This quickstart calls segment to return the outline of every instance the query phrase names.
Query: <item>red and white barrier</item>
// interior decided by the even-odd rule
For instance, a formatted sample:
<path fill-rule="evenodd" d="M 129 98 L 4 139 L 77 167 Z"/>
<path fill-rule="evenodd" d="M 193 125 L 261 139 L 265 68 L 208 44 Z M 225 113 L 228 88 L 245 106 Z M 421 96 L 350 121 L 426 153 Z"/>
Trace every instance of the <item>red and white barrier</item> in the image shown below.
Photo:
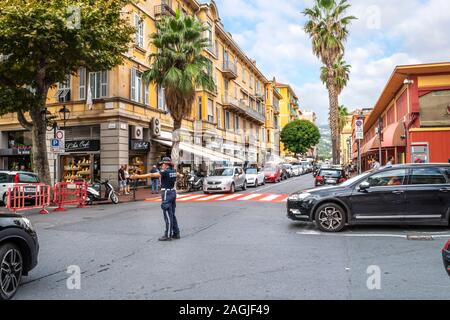
<path fill-rule="evenodd" d="M 73 205 L 77 205 L 77 208 L 84 208 L 86 204 L 87 198 L 87 194 L 88 184 L 85 182 L 61 182 L 55 184 L 54 189 L 54 197 L 53 201 L 56 206 L 58 206 L 54 211 L 61 212 L 68 211 L 63 206 Z"/>
<path fill-rule="evenodd" d="M 13 187 L 8 188 L 7 199 L 7 203 L 6 205 L 7 209 L 15 213 L 19 211 L 29 210 L 34 209 L 41 209 L 40 214 L 48 214 L 48 210 L 46 209 L 50 204 L 50 197 L 51 187 L 44 184 L 19 184 L 17 185 L 13 185 Z"/>

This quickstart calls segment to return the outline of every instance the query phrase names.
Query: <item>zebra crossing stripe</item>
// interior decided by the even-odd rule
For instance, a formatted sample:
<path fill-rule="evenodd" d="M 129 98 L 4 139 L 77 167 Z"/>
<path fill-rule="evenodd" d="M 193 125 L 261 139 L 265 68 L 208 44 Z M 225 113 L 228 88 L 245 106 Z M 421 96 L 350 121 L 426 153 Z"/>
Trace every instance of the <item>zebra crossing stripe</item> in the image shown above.
<path fill-rule="evenodd" d="M 193 200 L 195 201 L 207 201 L 215 199 L 224 196 L 222 195 L 211 195 L 213 196 L 209 196 L 198 199 Z"/>
<path fill-rule="evenodd" d="M 226 196 L 222 198 L 217 199 L 217 201 L 225 201 L 234 199 L 243 196 L 240 194 L 234 194 L 232 195 Z"/>
<path fill-rule="evenodd" d="M 179 200 L 178 201 L 182 202 L 192 200 L 199 198 L 204 197 L 204 195 L 197 195 L 193 196 L 185 197 Z"/>
<path fill-rule="evenodd" d="M 286 198 L 281 199 L 279 202 L 287 202 L 289 197 L 284 197 Z"/>
<path fill-rule="evenodd" d="M 265 197 L 261 199 L 258 200 L 261 201 L 268 202 L 273 201 L 278 198 L 282 196 L 283 195 L 277 194 L 272 194 L 274 195 L 270 195 Z"/>
<path fill-rule="evenodd" d="M 235 200 L 240 201 L 246 201 L 254 199 L 259 197 L 263 195 L 261 194 L 250 194 L 252 195 L 245 196 L 241 198 Z"/>

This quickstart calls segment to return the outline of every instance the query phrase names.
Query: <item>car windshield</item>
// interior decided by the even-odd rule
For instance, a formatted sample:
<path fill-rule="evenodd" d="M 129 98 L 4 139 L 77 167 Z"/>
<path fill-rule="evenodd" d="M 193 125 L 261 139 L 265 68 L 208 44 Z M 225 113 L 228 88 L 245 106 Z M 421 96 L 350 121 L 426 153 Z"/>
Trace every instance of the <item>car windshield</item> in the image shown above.
<path fill-rule="evenodd" d="M 361 179 L 365 178 L 371 174 L 373 172 L 371 171 L 364 173 L 360 175 L 354 177 L 346 181 L 340 185 L 346 187 L 351 185 L 357 181 Z"/>
<path fill-rule="evenodd" d="M 217 169 L 212 171 L 211 176 L 233 176 L 233 169 L 231 168 L 223 168 L 221 169 Z"/>
<path fill-rule="evenodd" d="M 340 170 L 321 170 L 319 174 L 319 176 L 325 176 L 329 177 L 338 178 L 342 176 L 342 171 Z"/>
<path fill-rule="evenodd" d="M 257 169 L 253 168 L 248 168 L 250 169 L 246 169 L 246 174 L 257 174 Z"/>

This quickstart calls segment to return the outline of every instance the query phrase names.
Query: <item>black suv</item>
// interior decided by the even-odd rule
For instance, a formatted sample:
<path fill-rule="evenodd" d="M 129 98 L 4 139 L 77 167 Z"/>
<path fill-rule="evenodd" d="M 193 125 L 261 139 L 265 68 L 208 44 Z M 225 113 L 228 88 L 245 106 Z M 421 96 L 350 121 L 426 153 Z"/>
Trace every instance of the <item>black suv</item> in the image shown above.
<path fill-rule="evenodd" d="M 320 229 L 327 232 L 337 232 L 343 229 L 346 224 L 404 224 L 437 225 L 448 226 L 450 217 L 450 164 L 409 164 L 383 167 L 377 171 L 371 171 L 350 179 L 338 186 L 317 188 L 309 191 L 294 193 L 290 195 L 287 205 L 287 214 L 290 219 L 300 221 L 315 221 Z"/>
<path fill-rule="evenodd" d="M 0 300 L 4 300 L 11 299 L 16 293 L 23 275 L 27 275 L 37 264 L 37 260 L 39 249 L 37 235 L 31 222 L 26 218 L 16 214 L 0 214 Z"/>

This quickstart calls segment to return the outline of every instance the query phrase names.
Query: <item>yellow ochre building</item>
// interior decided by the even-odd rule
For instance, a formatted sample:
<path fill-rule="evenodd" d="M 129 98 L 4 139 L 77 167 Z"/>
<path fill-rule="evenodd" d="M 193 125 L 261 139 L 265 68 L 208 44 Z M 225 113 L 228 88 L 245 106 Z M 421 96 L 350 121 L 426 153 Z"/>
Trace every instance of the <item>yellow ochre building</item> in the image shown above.
<path fill-rule="evenodd" d="M 119 165 L 129 164 L 130 174 L 139 171 L 146 172 L 163 157 L 170 154 L 173 123 L 165 105 L 164 90 L 152 84 L 145 86 L 141 74 L 149 68 L 148 58 L 151 52 L 150 35 L 156 32 L 156 21 L 164 15 L 174 15 L 178 9 L 184 14 L 195 15 L 209 27 L 205 35 L 210 39 L 210 46 L 204 53 L 212 62 L 216 91 L 198 91 L 191 116 L 182 123 L 180 162 L 183 170 L 199 169 L 205 171 L 213 167 L 235 164 L 262 164 L 280 155 L 279 133 L 284 124 L 299 113 L 298 99 L 289 86 L 285 87 L 267 79 L 257 66 L 239 47 L 223 26 L 215 3 L 202 4 L 195 0 L 140 1 L 127 5 L 125 11 L 132 12 L 129 22 L 136 27 L 135 39 L 125 56 L 123 64 L 111 70 L 90 70 L 80 69 L 76 76 L 68 76 L 66 81 L 57 85 L 49 94 L 47 102 L 48 112 L 59 118 L 65 115 L 66 121 L 58 120 L 58 125 L 65 128 L 65 153 L 57 154 L 50 151 L 50 141 L 53 137 L 53 131 L 48 131 L 49 159 L 51 172 L 55 172 L 53 179 L 70 181 L 76 178 L 83 178 L 90 182 L 96 179 L 109 179 L 116 183 Z M 31 136 L 19 124 L 15 113 L 0 117 L 0 169 L 14 169 L 22 165 L 31 168 L 30 154 Z"/>

